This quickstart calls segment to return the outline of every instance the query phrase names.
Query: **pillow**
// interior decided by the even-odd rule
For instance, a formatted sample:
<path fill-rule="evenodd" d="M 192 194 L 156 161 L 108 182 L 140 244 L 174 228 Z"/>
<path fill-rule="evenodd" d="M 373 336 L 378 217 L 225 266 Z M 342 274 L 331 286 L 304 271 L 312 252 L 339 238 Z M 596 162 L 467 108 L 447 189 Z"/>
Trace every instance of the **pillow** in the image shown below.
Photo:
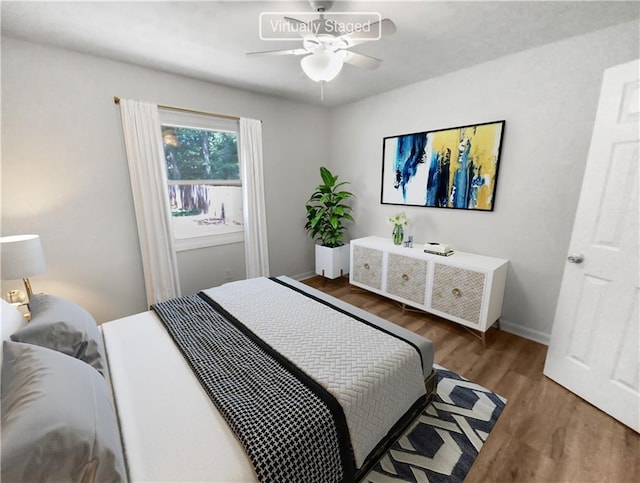
<path fill-rule="evenodd" d="M 118 482 L 127 480 L 124 458 L 115 412 L 110 402 L 106 381 L 92 368 L 79 360 L 58 352 L 34 345 L 5 341 L 3 349 L 1 441 L 2 448 L 1 477 L 3 481 L 101 481 Z"/>
<path fill-rule="evenodd" d="M 26 325 L 27 321 L 21 312 L 14 306 L 4 299 L 1 299 L 2 310 L 0 320 L 1 342 L 0 340 L 0 368 L 1 370 L 2 358 L 2 350 L 1 341 L 8 340 L 12 334 Z"/>
<path fill-rule="evenodd" d="M 17 308 L 4 299 L 1 299 L 2 309 L 0 323 L 1 326 L 2 340 L 9 340 L 10 335 L 22 328 L 27 324 L 27 320 Z"/>
<path fill-rule="evenodd" d="M 91 365 L 103 375 L 106 375 L 106 360 L 103 342 L 94 318 L 83 308 L 63 298 L 45 294 L 36 294 L 31 297 L 29 306 L 31 315 L 30 322 L 22 329 L 11 335 L 12 341 L 34 344 L 58 351 L 81 360 Z"/>

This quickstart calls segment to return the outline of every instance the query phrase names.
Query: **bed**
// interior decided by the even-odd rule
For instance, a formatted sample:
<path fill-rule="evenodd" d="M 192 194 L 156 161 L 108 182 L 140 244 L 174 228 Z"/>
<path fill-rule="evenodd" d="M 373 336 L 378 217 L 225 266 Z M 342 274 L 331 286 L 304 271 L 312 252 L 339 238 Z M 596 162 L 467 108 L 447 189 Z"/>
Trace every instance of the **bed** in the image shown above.
<path fill-rule="evenodd" d="M 68 341 L 55 347 L 41 335 L 34 337 L 27 329 L 41 325 L 37 297 L 33 319 L 26 327 L 3 329 L 12 334 L 4 346 L 2 376 L 3 406 L 2 477 L 27 481 L 58 471 L 74 472 L 89 481 L 151 481 L 356 481 L 362 478 L 400 433 L 428 404 L 435 379 L 432 342 L 285 276 L 235 282 L 154 306 L 149 311 L 103 324 L 95 336 L 90 327 L 79 341 Z M 7 422 L 5 416 L 28 404 L 5 400 L 22 388 L 14 382 L 40 369 L 19 367 L 21 359 L 45 351 L 44 367 L 74 359 L 73 371 L 89 367 L 92 400 L 84 405 L 94 407 L 94 426 L 85 440 L 99 441 L 67 465 L 52 464 L 46 451 L 39 455 L 38 465 L 23 463 L 32 443 L 25 436 L 37 422 L 31 413 L 19 426 L 20 413 Z M 86 311 L 60 299 L 48 295 L 57 311 L 55 319 L 60 325 L 60 305 L 77 309 L 84 319 L 90 317 Z M 81 401 L 77 385 L 62 392 Z M 67 442 L 55 455 L 70 453 L 74 442 Z M 70 416 L 62 409 L 58 415 L 47 414 L 46 420 Z M 104 422 L 103 413 L 110 413 L 105 398 L 113 409 Z M 103 384 L 107 390 L 100 392 L 95 389 Z"/>

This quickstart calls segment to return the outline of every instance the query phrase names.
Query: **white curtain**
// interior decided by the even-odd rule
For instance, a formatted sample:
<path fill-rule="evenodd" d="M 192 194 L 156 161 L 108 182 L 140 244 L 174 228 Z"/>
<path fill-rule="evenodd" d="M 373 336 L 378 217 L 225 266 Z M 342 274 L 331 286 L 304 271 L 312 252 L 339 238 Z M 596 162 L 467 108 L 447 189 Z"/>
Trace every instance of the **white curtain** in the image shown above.
<path fill-rule="evenodd" d="M 120 99 L 120 106 L 126 151 L 128 162 L 138 229 L 148 305 L 180 296 L 178 269 L 174 246 L 169 201 L 167 193 L 167 179 L 161 135 L 161 129 L 157 105 L 130 100 Z"/>
<path fill-rule="evenodd" d="M 262 151 L 262 126 L 259 120 L 240 118 L 240 166 L 243 191 L 244 233 L 246 271 L 247 278 L 253 278 L 261 276 L 269 276 L 269 268 L 264 189 Z"/>

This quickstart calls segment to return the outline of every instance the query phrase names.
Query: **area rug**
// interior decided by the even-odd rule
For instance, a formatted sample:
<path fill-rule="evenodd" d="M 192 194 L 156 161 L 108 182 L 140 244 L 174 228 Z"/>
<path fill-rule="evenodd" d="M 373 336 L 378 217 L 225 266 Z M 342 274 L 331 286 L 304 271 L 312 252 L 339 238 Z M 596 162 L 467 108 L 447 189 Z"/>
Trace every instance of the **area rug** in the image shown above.
<path fill-rule="evenodd" d="M 449 483 L 462 482 L 466 476 L 505 406 L 506 399 L 487 389 L 437 365 L 439 371 L 437 393 L 433 401 L 412 424 L 362 481 L 377 483 L 411 482 L 415 483 L 430 482 L 445 482 Z"/>

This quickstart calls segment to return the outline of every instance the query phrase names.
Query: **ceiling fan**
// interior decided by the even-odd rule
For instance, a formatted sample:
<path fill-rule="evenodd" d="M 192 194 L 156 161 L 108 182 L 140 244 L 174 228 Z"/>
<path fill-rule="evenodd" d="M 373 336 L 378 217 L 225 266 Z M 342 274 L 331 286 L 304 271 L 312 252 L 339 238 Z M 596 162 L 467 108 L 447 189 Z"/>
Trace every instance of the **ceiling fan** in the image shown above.
<path fill-rule="evenodd" d="M 318 1 L 310 0 L 311 7 L 319 14 L 319 18 L 307 22 L 289 17 L 283 17 L 293 31 L 297 31 L 302 39 L 303 46 L 297 49 L 251 52 L 246 55 L 285 55 L 304 56 L 301 60 L 301 68 L 307 76 L 317 82 L 326 82 L 336 78 L 345 63 L 364 68 L 373 69 L 379 66 L 382 61 L 374 57 L 354 52 L 348 49 L 365 42 L 378 39 L 383 35 L 393 34 L 397 29 L 392 20 L 386 18 L 378 21 L 360 25 L 347 31 L 343 31 L 339 23 L 325 17 L 325 12 L 333 5 L 334 1 Z"/>

